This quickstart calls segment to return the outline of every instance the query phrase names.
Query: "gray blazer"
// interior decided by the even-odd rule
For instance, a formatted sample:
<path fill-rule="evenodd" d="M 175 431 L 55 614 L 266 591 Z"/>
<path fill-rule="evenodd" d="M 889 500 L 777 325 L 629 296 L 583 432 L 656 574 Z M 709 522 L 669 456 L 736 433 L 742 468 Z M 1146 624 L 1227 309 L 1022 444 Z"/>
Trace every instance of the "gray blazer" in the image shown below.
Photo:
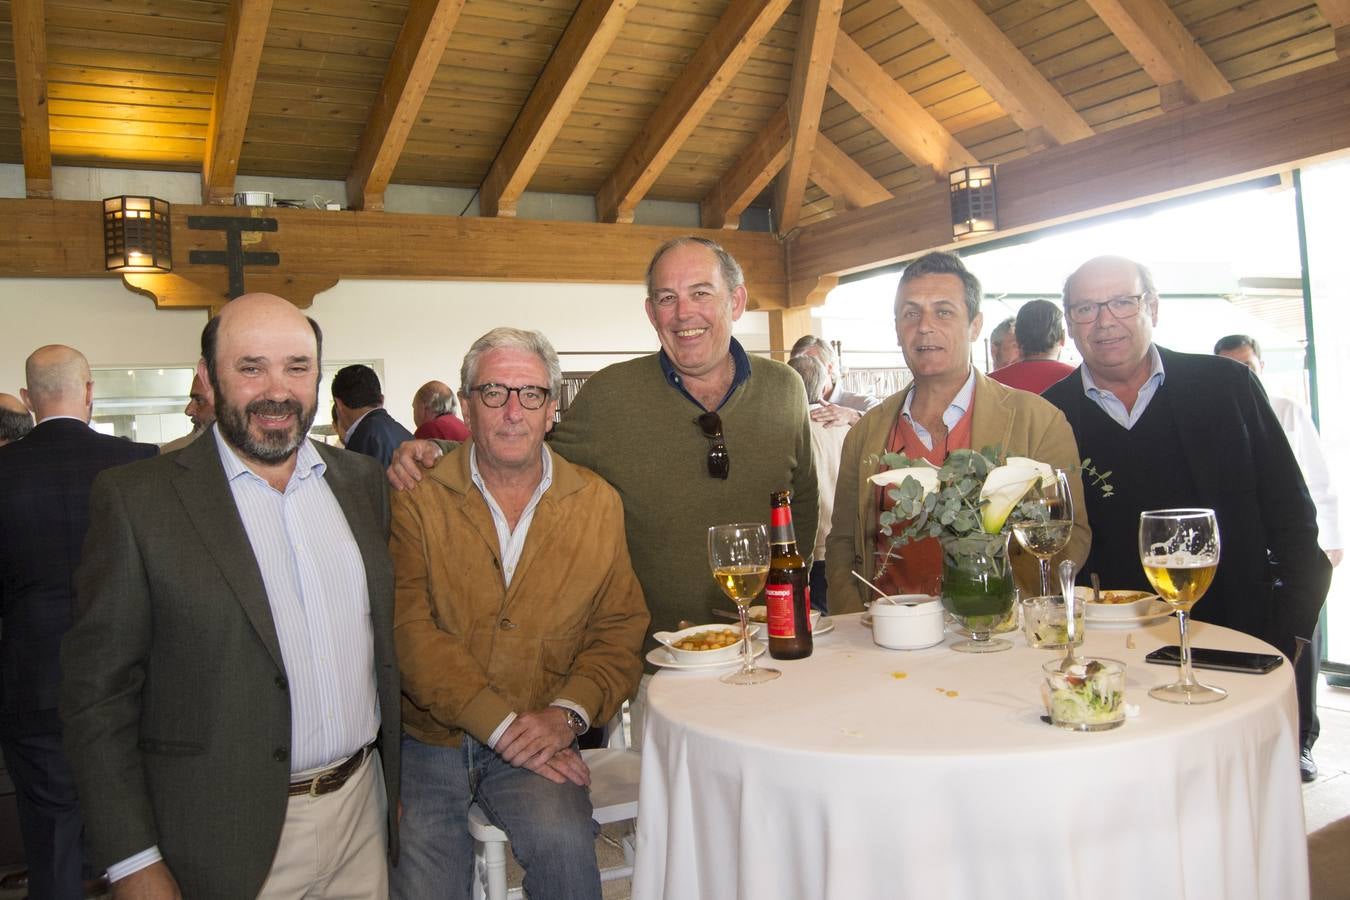
<path fill-rule="evenodd" d="M 186 897 L 233 899 L 255 896 L 269 871 L 285 816 L 291 735 L 290 696 L 278 639 L 261 575 L 223 473 L 215 439 L 197 441 L 180 451 L 102 473 L 93 486 L 89 535 L 76 579 L 76 619 L 64 642 L 61 702 L 67 750 L 76 775 L 92 863 L 99 869 L 157 844 Z M 373 459 L 317 444 L 327 467 L 324 476 L 345 514 L 364 561 L 369 592 L 381 717 L 379 740 L 388 799 L 391 856 L 396 853 L 396 809 L 399 779 L 400 697 L 392 634 L 393 576 L 387 545 L 389 514 L 384 476 Z"/>

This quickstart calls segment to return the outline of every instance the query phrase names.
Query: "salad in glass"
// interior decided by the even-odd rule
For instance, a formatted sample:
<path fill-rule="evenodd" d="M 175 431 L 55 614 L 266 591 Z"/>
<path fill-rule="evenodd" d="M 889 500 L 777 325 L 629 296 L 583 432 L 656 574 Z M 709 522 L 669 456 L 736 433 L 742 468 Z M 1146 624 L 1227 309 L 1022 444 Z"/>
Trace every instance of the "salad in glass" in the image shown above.
<path fill-rule="evenodd" d="M 1118 727 L 1125 720 L 1124 683 L 1124 664 L 1120 661 L 1103 658 L 1087 658 L 1065 671 L 1060 671 L 1061 661 L 1055 660 L 1043 665 L 1048 691 L 1048 704 L 1052 723 L 1063 728 L 1080 731 L 1099 731 Z"/>

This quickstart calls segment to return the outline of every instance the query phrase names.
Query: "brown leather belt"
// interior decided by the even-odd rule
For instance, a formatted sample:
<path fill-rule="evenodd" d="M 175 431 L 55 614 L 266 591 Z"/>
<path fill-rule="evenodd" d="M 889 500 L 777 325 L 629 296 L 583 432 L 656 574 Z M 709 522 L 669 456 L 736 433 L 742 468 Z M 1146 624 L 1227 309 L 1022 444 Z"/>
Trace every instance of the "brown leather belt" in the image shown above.
<path fill-rule="evenodd" d="M 339 790 L 358 769 L 365 760 L 373 751 L 375 745 L 371 744 L 359 750 L 346 760 L 302 781 L 289 783 L 288 796 L 298 796 L 307 795 L 315 797 Z"/>

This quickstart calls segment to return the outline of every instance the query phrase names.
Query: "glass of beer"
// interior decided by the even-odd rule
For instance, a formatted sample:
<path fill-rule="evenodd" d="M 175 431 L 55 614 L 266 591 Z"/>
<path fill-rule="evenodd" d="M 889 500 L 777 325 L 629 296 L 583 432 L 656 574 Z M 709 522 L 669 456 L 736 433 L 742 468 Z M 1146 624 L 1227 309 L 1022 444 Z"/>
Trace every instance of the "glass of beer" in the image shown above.
<path fill-rule="evenodd" d="M 1201 599 L 1214 579 L 1220 554 L 1220 540 L 1214 511 L 1209 509 L 1172 509 L 1141 512 L 1139 532 L 1139 552 L 1146 576 L 1159 595 L 1175 609 L 1180 631 L 1180 680 L 1171 684 L 1155 687 L 1149 691 L 1150 696 L 1169 702 L 1192 704 L 1215 702 L 1226 697 L 1226 690 L 1197 682 L 1192 669 L 1187 625 L 1191 608 Z"/>
<path fill-rule="evenodd" d="M 715 579 L 721 589 L 737 606 L 742 630 L 742 664 L 740 669 L 721 677 L 723 682 L 731 684 L 758 684 L 778 678 L 782 672 L 775 669 L 754 666 L 748 627 L 748 608 L 765 587 L 770 565 L 770 546 L 767 527 L 761 523 L 737 523 L 713 526 L 708 531 L 709 562 Z"/>
<path fill-rule="evenodd" d="M 1033 506 L 1034 517 L 1014 523 L 1013 530 L 1020 544 L 1030 553 L 1038 558 L 1041 578 L 1041 595 L 1051 595 L 1051 559 L 1065 548 L 1070 540 L 1074 523 L 1073 502 L 1067 477 L 1063 469 L 1056 469 L 1054 482 L 1042 483 L 1038 495 L 1024 498 L 1021 507 Z"/>

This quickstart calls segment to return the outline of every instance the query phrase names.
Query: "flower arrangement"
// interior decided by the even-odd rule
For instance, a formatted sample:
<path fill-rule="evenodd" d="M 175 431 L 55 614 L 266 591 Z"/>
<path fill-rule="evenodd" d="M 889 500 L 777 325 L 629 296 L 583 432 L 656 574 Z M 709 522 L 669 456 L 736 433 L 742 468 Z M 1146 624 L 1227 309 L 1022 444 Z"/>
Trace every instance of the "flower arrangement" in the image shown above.
<path fill-rule="evenodd" d="M 1054 470 L 1045 463 L 1024 457 L 1011 457 L 999 464 L 1001 453 L 999 447 L 987 447 L 981 450 L 963 449 L 951 451 L 939 469 L 923 459 L 911 459 L 900 454 L 886 453 L 880 458 L 889 469 L 871 477 L 870 481 L 883 487 L 893 505 L 880 516 L 881 530 L 902 544 L 928 537 L 941 538 L 945 556 L 967 556 L 988 551 L 992 536 L 1005 534 L 1015 521 L 1045 521 L 1045 506 L 1027 501 L 1028 495 L 1055 481 Z"/>

